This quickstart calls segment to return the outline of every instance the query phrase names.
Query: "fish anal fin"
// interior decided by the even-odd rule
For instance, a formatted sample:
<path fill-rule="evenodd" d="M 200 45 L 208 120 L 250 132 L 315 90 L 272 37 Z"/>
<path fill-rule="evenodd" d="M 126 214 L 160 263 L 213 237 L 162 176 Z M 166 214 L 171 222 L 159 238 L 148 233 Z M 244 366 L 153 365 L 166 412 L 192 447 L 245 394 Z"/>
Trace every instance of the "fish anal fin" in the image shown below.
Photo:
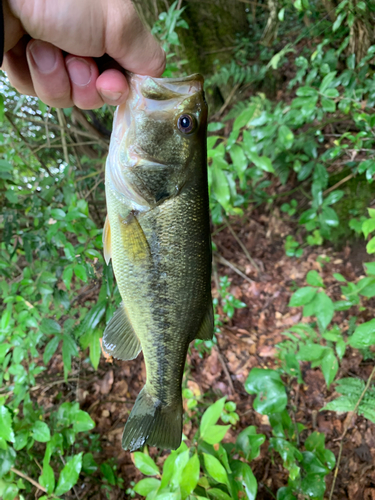
<path fill-rule="evenodd" d="M 107 354 L 121 360 L 130 360 L 136 358 L 141 350 L 141 344 L 129 320 L 123 303 L 121 303 L 116 311 L 107 325 L 103 335 L 102 348 Z"/>
<path fill-rule="evenodd" d="M 119 215 L 120 230 L 123 246 L 131 262 L 135 264 L 143 263 L 145 261 L 150 260 L 151 256 L 150 248 L 146 236 L 135 214 L 132 211 L 125 219 Z"/>
<path fill-rule="evenodd" d="M 214 319 L 212 301 L 210 301 L 207 311 L 203 319 L 199 329 L 198 332 L 195 337 L 196 339 L 205 340 L 212 340 L 213 336 L 214 324 Z"/>
<path fill-rule="evenodd" d="M 103 244 L 103 252 L 105 261 L 107 265 L 108 265 L 111 258 L 111 231 L 108 214 L 106 218 L 103 231 L 103 238 L 102 236 Z"/>

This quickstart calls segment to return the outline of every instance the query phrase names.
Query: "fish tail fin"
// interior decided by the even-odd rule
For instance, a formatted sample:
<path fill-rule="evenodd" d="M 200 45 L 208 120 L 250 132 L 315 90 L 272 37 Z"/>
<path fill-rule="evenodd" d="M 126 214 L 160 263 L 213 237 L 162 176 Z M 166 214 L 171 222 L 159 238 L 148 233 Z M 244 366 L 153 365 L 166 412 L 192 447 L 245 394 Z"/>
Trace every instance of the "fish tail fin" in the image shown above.
<path fill-rule="evenodd" d="M 122 445 L 123 449 L 133 452 L 146 444 L 163 449 L 176 449 L 180 446 L 182 437 L 182 400 L 177 404 L 173 406 L 164 405 L 161 401 L 157 400 L 149 394 L 146 385 L 141 391 L 138 396 L 132 411 L 126 423 L 122 439 Z"/>

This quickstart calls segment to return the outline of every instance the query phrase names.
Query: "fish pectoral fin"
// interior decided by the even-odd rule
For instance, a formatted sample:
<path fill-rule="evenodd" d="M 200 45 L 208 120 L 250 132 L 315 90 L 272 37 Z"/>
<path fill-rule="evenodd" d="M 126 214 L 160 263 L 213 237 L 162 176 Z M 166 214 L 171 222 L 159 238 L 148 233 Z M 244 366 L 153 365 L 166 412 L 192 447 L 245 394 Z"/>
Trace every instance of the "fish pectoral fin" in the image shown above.
<path fill-rule="evenodd" d="M 103 335 L 102 347 L 105 352 L 115 358 L 123 360 L 130 360 L 136 358 L 141 350 L 141 344 L 129 320 L 123 303 L 121 303 L 116 311 L 107 325 Z"/>
<path fill-rule="evenodd" d="M 207 311 L 203 319 L 199 329 L 198 332 L 194 338 L 202 340 L 211 340 L 213 337 L 214 321 L 212 301 L 210 301 Z"/>
<path fill-rule="evenodd" d="M 103 252 L 105 261 L 107 265 L 108 265 L 111 258 L 111 231 L 108 214 L 106 218 L 103 231 L 103 235 L 102 239 L 103 243 Z"/>
<path fill-rule="evenodd" d="M 125 219 L 119 215 L 120 230 L 123 246 L 128 255 L 131 262 L 135 264 L 138 264 L 151 259 L 151 254 L 148 242 L 144 232 L 136 216 L 131 212 Z"/>

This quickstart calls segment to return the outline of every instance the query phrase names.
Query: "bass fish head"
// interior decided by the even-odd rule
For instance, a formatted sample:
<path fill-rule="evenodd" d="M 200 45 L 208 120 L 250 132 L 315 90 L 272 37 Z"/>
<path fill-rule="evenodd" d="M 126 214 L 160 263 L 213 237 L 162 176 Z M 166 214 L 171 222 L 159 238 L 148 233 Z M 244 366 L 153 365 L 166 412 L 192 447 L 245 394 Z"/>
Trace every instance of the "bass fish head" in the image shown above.
<path fill-rule="evenodd" d="M 146 76 L 129 75 L 130 94 L 126 103 L 118 107 L 114 121 L 114 127 L 111 142 L 115 145 L 111 154 L 111 147 L 107 166 L 113 185 L 117 191 L 140 205 L 156 206 L 167 199 L 178 195 L 185 184 L 191 180 L 206 176 L 206 143 L 207 109 L 203 88 L 203 77 L 197 74 L 188 77 L 175 79 L 159 79 Z"/>

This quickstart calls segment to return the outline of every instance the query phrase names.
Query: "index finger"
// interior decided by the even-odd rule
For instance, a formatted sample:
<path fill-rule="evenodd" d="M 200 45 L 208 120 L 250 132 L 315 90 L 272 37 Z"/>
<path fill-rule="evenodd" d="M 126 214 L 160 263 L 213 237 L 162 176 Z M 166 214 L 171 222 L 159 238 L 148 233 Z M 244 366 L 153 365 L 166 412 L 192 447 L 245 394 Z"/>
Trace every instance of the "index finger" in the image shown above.
<path fill-rule="evenodd" d="M 166 56 L 165 52 L 149 30 L 144 26 L 131 2 L 127 3 L 123 2 L 120 8 L 117 4 L 117 13 L 112 13 L 107 17 L 115 21 L 107 26 L 106 39 L 106 43 L 107 53 L 120 64 L 123 68 L 136 74 L 160 77 L 165 70 L 166 60 Z M 123 26 L 116 26 L 116 22 L 120 23 Z M 109 3 L 110 10 L 114 4 Z"/>

